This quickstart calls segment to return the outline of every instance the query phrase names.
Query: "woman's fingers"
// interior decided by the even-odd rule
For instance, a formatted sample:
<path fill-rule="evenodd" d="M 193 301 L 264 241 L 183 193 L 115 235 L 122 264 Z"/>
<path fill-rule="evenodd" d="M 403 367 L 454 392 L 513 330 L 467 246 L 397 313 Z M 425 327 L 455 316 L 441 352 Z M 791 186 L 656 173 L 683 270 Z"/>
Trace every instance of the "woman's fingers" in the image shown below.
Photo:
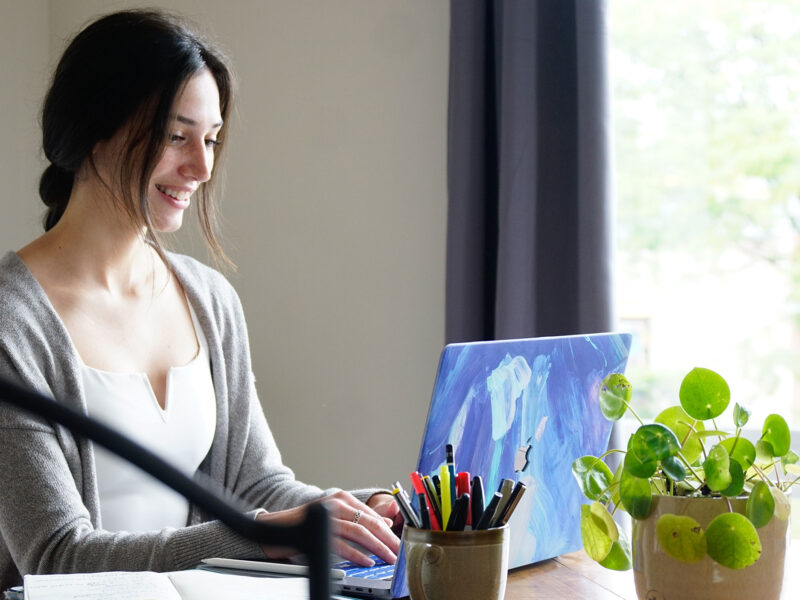
<path fill-rule="evenodd" d="M 405 523 L 396 500 L 393 495 L 383 492 L 374 494 L 368 501 L 367 504 L 387 521 L 387 523 L 395 533 L 399 533 Z"/>
<path fill-rule="evenodd" d="M 328 510 L 331 518 L 332 542 L 332 550 L 344 559 L 369 567 L 373 562 L 367 555 L 373 554 L 390 564 L 394 563 L 401 541 L 392 531 L 391 526 L 383 516 L 347 492 L 338 492 L 321 500 Z M 282 511 L 260 514 L 255 518 L 267 522 L 286 524 L 295 524 L 301 519 L 306 507 L 302 506 Z M 263 547 L 265 554 L 271 558 L 283 558 L 297 553 L 285 548 Z"/>
<path fill-rule="evenodd" d="M 336 519 L 332 520 L 332 531 L 335 539 L 342 540 L 350 549 L 355 551 L 356 559 L 345 557 L 359 564 L 370 565 L 371 563 L 361 549 L 365 550 L 369 554 L 373 554 L 390 564 L 396 561 L 396 553 L 399 549 L 399 540 L 396 548 L 392 538 L 396 539 L 389 529 L 387 536 L 385 532 L 388 528 L 381 519 L 364 514 L 358 523 Z M 356 544 L 356 549 L 349 545 Z M 349 550 L 348 555 L 353 554 Z"/>
<path fill-rule="evenodd" d="M 399 549 L 400 542 L 384 518 L 372 509 L 346 492 L 341 492 L 327 498 L 325 503 L 329 510 L 332 518 L 332 528 L 334 536 L 349 542 L 357 544 L 370 553 L 374 554 L 389 563 L 394 563 Z M 368 565 L 371 563 L 363 553 L 356 549 L 350 548 L 339 555 L 358 564 Z"/>

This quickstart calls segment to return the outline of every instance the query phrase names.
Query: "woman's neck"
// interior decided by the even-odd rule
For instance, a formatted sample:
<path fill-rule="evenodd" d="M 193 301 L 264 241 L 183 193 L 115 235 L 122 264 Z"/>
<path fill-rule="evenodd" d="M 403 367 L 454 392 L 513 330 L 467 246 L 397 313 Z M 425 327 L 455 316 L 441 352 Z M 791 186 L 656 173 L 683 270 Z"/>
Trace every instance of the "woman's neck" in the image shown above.
<path fill-rule="evenodd" d="M 146 230 L 131 223 L 131 219 L 107 192 L 85 180 L 76 183 L 66 209 L 58 223 L 42 236 L 17 253 L 36 274 L 36 269 L 54 283 L 62 281 L 71 285 L 78 283 L 124 296 L 150 294 L 167 273 L 162 261 L 146 238 Z"/>

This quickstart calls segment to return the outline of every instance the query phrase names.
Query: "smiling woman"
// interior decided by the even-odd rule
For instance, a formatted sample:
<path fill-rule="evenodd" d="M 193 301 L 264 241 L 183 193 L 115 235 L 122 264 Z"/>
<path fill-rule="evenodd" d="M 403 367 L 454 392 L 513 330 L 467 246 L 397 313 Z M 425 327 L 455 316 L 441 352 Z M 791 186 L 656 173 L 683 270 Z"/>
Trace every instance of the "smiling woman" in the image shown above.
<path fill-rule="evenodd" d="M 45 233 L 18 251 L 0 257 L 0 296 L 5 302 L 0 318 L 0 375 L 49 395 L 116 428 L 192 475 L 198 471 L 243 499 L 256 520 L 294 524 L 310 503 L 325 503 L 333 519 L 333 549 L 344 558 L 368 565 L 373 562 L 357 547 L 393 563 L 400 542 L 391 529 L 399 513 L 391 495 L 374 489 L 345 492 L 302 484 L 283 463 L 261 409 L 252 374 L 247 331 L 238 296 L 221 274 L 186 256 L 168 252 L 159 245 L 158 233 L 179 230 L 187 206 L 196 201 L 210 246 L 216 245 L 212 224 L 213 204 L 208 189 L 233 99 L 231 71 L 220 53 L 179 19 L 157 11 L 123 11 L 95 20 L 72 40 L 57 67 L 43 108 L 43 149 L 50 163 L 41 178 L 40 194 L 47 207 Z M 177 570 L 194 566 L 204 557 L 258 558 L 287 556 L 286 549 L 255 545 L 208 518 L 156 482 L 139 477 L 91 446 L 46 422 L 3 405 L 0 416 L 0 589 L 18 583 L 23 574 L 115 570 Z"/>
<path fill-rule="evenodd" d="M 43 174 L 40 183 L 40 196 L 49 209 L 45 219 L 45 230 L 53 228 L 67 209 L 77 183 L 99 184 L 117 196 L 117 207 L 125 211 L 136 229 L 140 223 L 147 227 L 147 235 L 160 247 L 148 199 L 156 168 L 166 167 L 173 147 L 185 148 L 188 137 L 180 132 L 185 128 L 192 133 L 192 142 L 198 134 L 209 151 L 192 187 L 199 188 L 199 212 L 207 242 L 216 253 L 223 254 L 215 236 L 213 200 L 204 183 L 210 179 L 213 166 L 213 152 L 221 149 L 221 126 L 230 111 L 234 92 L 232 74 L 224 56 L 187 29 L 174 17 L 168 18 L 140 11 L 112 15 L 89 26 L 66 50 L 55 73 L 42 112 L 43 148 L 50 165 Z M 130 33 L 131 25 L 151 20 L 149 31 Z M 170 55 L 162 56 L 167 43 L 174 48 Z M 185 110 L 197 111 L 197 121 L 190 115 L 182 115 Z M 97 81 L 104 82 L 102 95 L 97 92 Z M 209 130 L 198 133 L 197 126 L 205 126 Z M 105 159 L 98 170 L 97 160 Z"/>

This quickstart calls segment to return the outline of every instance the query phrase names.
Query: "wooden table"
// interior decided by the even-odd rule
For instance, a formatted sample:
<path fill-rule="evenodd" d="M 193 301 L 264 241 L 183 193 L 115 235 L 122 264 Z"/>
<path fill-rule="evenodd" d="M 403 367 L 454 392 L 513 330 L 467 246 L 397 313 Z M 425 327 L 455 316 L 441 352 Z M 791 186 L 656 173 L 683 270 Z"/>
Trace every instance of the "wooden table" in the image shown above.
<path fill-rule="evenodd" d="M 633 571 L 618 572 L 605 569 L 593 561 L 582 551 L 578 551 L 532 565 L 515 569 L 509 572 L 505 600 L 637 600 L 633 578 Z M 800 540 L 794 540 L 789 549 L 782 597 L 787 599 L 800 597 Z"/>
<path fill-rule="evenodd" d="M 632 571 L 617 572 L 605 569 L 586 556 L 583 550 L 531 565 L 509 571 L 505 600 L 637 600 L 634 585 Z"/>

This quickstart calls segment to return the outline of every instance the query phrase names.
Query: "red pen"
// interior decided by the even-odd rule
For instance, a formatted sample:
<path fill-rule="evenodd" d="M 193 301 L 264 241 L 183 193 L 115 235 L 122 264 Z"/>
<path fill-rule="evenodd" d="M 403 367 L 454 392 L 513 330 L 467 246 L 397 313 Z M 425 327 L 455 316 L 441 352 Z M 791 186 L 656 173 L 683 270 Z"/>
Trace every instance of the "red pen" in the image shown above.
<path fill-rule="evenodd" d="M 431 528 L 433 530 L 441 530 L 441 526 L 437 518 L 433 503 L 423 482 L 421 474 L 418 472 L 412 472 L 410 476 L 413 488 L 417 495 L 423 494 L 425 498 L 430 518 Z"/>
<path fill-rule="evenodd" d="M 456 479 L 456 497 L 459 498 L 466 494 L 470 499 L 470 506 L 467 507 L 467 516 L 466 525 L 472 525 L 471 510 L 471 493 L 470 482 L 471 478 L 469 472 L 458 472 Z"/>

